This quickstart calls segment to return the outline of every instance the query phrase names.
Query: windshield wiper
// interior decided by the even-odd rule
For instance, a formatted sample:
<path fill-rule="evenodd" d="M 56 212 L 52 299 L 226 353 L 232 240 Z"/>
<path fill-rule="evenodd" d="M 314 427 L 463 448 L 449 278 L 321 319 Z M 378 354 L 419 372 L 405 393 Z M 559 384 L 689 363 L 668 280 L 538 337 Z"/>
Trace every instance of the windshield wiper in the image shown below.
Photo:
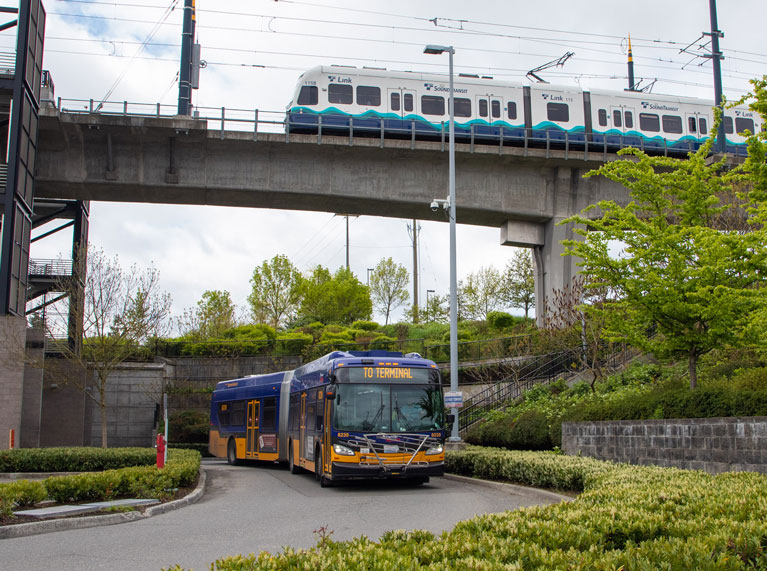
<path fill-rule="evenodd" d="M 398 402 L 398 398 L 396 392 L 394 394 L 394 400 L 395 404 L 394 409 L 400 418 L 401 417 L 405 424 L 406 430 L 410 431 L 414 430 L 410 422 L 410 420 L 402 411 L 399 406 Z"/>

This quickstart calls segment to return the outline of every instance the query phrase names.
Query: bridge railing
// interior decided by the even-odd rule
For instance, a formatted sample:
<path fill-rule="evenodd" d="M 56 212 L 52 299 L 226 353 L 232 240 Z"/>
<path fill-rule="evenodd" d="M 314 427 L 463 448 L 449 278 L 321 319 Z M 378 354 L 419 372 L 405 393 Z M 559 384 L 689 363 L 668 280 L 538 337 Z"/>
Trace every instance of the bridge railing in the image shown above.
<path fill-rule="evenodd" d="M 68 276 L 72 275 L 73 269 L 73 265 L 72 260 L 50 259 L 30 259 L 28 273 L 31 276 Z"/>
<path fill-rule="evenodd" d="M 285 134 L 285 142 L 290 142 L 291 130 L 300 129 L 315 136 L 317 144 L 322 144 L 323 136 L 348 137 L 349 145 L 353 144 L 355 136 L 369 141 L 373 137 L 379 138 L 382 148 L 387 137 L 409 140 L 413 149 L 417 140 L 423 137 L 441 142 L 441 151 L 446 151 L 449 135 L 449 122 L 442 121 L 439 130 L 423 131 L 423 125 L 414 120 L 404 126 L 394 126 L 385 118 L 364 118 L 364 124 L 350 115 L 341 121 L 334 117 L 331 125 L 323 124 L 323 115 L 317 115 L 315 124 L 294 121 L 285 111 L 200 106 L 193 108 L 192 118 L 204 120 L 210 129 L 220 130 L 222 140 L 226 131 L 251 132 L 255 141 L 260 133 Z M 668 155 L 671 149 L 666 138 L 655 138 L 649 142 L 640 137 L 622 134 L 610 135 L 575 133 L 564 131 L 536 130 L 529 128 L 510 129 L 503 127 L 492 127 L 492 133 L 483 131 L 473 124 L 468 131 L 456 135 L 460 143 L 469 145 L 470 152 L 474 152 L 476 144 L 486 148 L 495 144 L 501 154 L 505 146 L 521 147 L 526 157 L 530 149 L 544 150 L 548 159 L 552 150 L 564 152 L 565 159 L 569 159 L 571 150 L 577 153 L 576 158 L 607 161 L 607 155 L 623 148 L 635 146 L 653 153 Z M 177 106 L 169 104 L 103 101 L 59 98 L 55 101 L 47 101 L 63 112 L 148 117 L 177 117 Z M 695 150 L 695 142 L 688 140 L 686 149 L 677 147 L 672 150 L 677 155 L 681 152 Z M 747 150 L 738 146 L 735 150 L 735 156 L 746 156 Z"/>

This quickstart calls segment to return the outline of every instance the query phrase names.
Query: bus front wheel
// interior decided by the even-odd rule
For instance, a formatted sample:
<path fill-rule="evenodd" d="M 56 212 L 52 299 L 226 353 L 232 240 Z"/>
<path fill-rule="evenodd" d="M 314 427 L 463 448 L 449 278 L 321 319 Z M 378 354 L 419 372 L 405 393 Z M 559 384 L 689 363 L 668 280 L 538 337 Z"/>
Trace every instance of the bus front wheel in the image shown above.
<path fill-rule="evenodd" d="M 290 474 L 298 474 L 301 470 L 299 466 L 295 465 L 294 456 L 293 445 L 292 440 L 289 445 L 288 458 L 289 468 Z"/>
<path fill-rule="evenodd" d="M 228 443 L 227 450 L 227 460 L 229 465 L 235 466 L 240 464 L 240 462 L 237 458 L 236 453 L 236 445 L 234 439 L 230 439 Z"/>

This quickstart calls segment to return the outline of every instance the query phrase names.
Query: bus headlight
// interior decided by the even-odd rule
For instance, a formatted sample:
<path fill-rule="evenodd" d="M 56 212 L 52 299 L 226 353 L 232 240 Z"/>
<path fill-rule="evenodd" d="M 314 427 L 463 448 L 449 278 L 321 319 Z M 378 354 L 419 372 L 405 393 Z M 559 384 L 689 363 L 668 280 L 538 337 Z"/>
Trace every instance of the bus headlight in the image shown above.
<path fill-rule="evenodd" d="M 432 447 L 428 449 L 425 453 L 427 455 L 434 455 L 441 454 L 443 451 L 443 446 L 441 445 L 437 445 L 439 446 Z"/>
<path fill-rule="evenodd" d="M 354 456 L 355 452 L 348 447 L 341 444 L 334 444 L 333 447 L 335 453 L 339 455 L 348 456 Z"/>

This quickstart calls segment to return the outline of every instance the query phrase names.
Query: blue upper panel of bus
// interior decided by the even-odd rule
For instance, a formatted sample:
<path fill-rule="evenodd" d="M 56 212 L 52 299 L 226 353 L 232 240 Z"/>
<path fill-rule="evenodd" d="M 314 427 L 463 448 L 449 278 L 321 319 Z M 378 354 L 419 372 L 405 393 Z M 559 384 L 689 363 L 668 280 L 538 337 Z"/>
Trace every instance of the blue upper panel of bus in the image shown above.
<path fill-rule="evenodd" d="M 263 397 L 278 396 L 285 373 L 280 372 L 271 374 L 257 375 L 231 380 L 218 382 L 215 388 L 214 398 L 219 399 L 229 400 L 241 398 L 256 398 Z"/>
<path fill-rule="evenodd" d="M 308 389 L 328 382 L 328 374 L 339 366 L 359 366 L 369 364 L 402 365 L 411 367 L 432 368 L 437 367 L 434 363 L 415 354 L 404 355 L 400 352 L 393 352 L 381 350 L 371 350 L 369 351 L 336 351 L 300 367 L 295 370 L 293 380 L 291 384 L 291 392 Z"/>

